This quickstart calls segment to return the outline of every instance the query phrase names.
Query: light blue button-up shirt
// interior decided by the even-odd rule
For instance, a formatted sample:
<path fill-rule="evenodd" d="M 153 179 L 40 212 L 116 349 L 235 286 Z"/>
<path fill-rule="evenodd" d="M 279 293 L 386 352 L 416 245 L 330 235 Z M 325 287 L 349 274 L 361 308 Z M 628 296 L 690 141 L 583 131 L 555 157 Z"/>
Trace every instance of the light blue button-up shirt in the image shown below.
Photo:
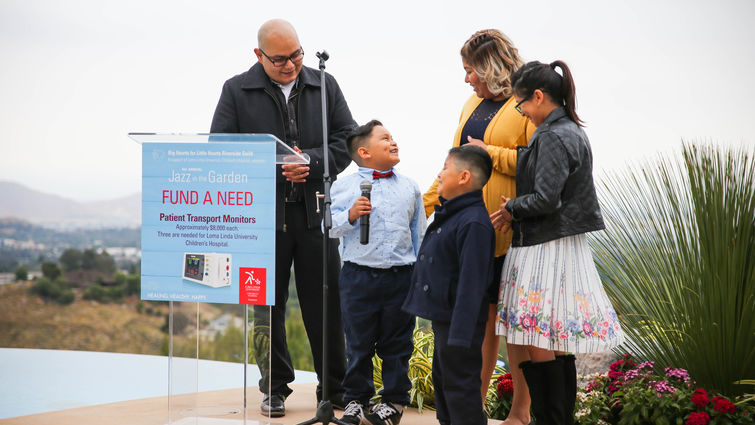
<path fill-rule="evenodd" d="M 331 186 L 331 197 L 332 227 L 329 237 L 342 239 L 338 249 L 342 260 L 374 268 L 384 269 L 396 266 L 413 264 L 416 260 L 420 245 L 426 226 L 426 220 L 421 191 L 413 180 L 394 171 L 394 176 L 373 180 L 372 175 L 374 169 L 359 167 L 358 172 L 344 177 L 339 177 Z M 359 218 L 353 224 L 348 221 L 348 211 L 361 195 L 360 183 L 365 180 L 373 182 L 370 197 L 372 208 L 370 214 L 369 243 L 363 246 L 360 242 Z"/>

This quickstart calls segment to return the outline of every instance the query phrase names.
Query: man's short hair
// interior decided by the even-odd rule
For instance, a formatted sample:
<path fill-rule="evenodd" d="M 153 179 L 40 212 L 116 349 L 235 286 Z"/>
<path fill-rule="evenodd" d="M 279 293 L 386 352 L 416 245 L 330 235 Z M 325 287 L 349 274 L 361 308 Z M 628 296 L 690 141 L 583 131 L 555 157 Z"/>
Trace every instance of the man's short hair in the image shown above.
<path fill-rule="evenodd" d="M 465 170 L 470 171 L 476 189 L 482 189 L 489 179 L 491 175 L 493 167 L 492 160 L 486 150 L 478 146 L 472 145 L 465 145 L 449 149 L 448 157 L 453 161 L 459 172 Z"/>
<path fill-rule="evenodd" d="M 354 161 L 361 165 L 361 160 L 357 152 L 360 147 L 365 147 L 375 126 L 384 126 L 380 121 L 373 119 L 365 124 L 354 129 L 347 137 L 347 147 L 350 155 Z"/>

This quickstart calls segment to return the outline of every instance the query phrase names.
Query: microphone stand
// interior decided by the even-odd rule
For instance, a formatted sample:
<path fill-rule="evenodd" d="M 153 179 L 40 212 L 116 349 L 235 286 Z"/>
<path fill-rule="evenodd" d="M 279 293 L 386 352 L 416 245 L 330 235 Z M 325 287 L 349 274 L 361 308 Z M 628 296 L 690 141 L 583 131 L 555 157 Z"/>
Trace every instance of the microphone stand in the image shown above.
<path fill-rule="evenodd" d="M 329 58 L 329 54 L 324 50 L 315 54 L 320 59 L 319 64 L 321 83 L 321 98 L 323 141 L 323 162 L 324 170 L 323 174 L 324 190 L 323 194 L 316 193 L 318 206 L 319 198 L 323 199 L 323 253 L 322 257 L 323 279 L 323 289 L 322 293 L 323 309 L 322 322 L 323 326 L 322 355 L 322 399 L 317 408 L 315 417 L 298 425 L 311 425 L 317 423 L 324 425 L 331 423 L 339 425 L 350 425 L 335 418 L 333 407 L 329 399 L 328 377 L 329 373 L 328 358 L 328 275 L 329 231 L 332 227 L 330 188 L 331 180 L 329 173 L 329 161 L 326 94 L 325 71 L 325 63 Z"/>

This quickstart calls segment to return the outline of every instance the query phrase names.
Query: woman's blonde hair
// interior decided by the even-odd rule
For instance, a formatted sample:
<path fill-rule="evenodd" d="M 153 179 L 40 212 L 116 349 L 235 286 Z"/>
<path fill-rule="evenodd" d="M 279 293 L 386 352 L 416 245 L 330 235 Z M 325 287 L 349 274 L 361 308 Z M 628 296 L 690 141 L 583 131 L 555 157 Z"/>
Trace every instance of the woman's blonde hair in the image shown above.
<path fill-rule="evenodd" d="M 461 55 L 467 64 L 471 66 L 481 79 L 487 84 L 488 88 L 493 94 L 508 97 L 512 95 L 512 90 L 510 78 L 512 73 L 524 64 L 518 53 L 518 49 L 513 44 L 510 39 L 497 29 L 484 29 L 476 32 L 465 42 L 461 49 Z"/>

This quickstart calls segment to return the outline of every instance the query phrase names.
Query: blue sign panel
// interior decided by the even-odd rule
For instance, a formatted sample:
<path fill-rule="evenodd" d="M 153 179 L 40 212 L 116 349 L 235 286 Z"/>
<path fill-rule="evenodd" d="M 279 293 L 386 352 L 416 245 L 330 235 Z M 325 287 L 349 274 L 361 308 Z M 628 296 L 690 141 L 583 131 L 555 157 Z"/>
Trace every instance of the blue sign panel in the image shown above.
<path fill-rule="evenodd" d="M 275 170 L 276 150 L 275 141 L 247 143 L 142 143 L 142 233 L 141 298 L 145 300 L 163 300 L 242 304 L 273 305 L 275 298 Z"/>

